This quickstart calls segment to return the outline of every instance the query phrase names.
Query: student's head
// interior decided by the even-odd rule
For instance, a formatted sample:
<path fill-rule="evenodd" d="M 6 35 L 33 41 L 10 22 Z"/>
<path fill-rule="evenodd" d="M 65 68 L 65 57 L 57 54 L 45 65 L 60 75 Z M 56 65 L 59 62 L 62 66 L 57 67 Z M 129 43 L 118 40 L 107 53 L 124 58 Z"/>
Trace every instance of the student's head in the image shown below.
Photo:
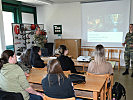
<path fill-rule="evenodd" d="M 25 64 L 29 65 L 30 55 L 31 49 L 29 48 L 30 49 L 26 49 L 25 52 L 24 51 L 20 57 L 21 61 Z"/>
<path fill-rule="evenodd" d="M 60 64 L 58 60 L 56 59 L 52 59 L 54 60 L 50 60 L 47 65 L 48 78 L 49 86 L 51 86 L 53 82 L 51 84 L 51 79 L 50 78 L 52 74 L 55 75 L 57 75 L 58 81 L 59 86 L 61 83 L 60 82 L 62 81 L 59 81 L 63 79 L 63 81 L 66 76 L 64 74 Z M 55 78 L 55 80 L 56 80 L 56 79 Z"/>
<path fill-rule="evenodd" d="M 129 27 L 129 31 L 132 32 L 133 32 L 133 24 L 130 24 Z"/>
<path fill-rule="evenodd" d="M 39 26 L 38 28 L 37 26 L 36 34 L 39 35 L 41 31 Z"/>
<path fill-rule="evenodd" d="M 16 56 L 12 50 L 6 50 L 2 53 L 1 58 L 3 60 L 4 64 L 9 63 L 15 64 L 17 61 L 17 60 Z"/>
<path fill-rule="evenodd" d="M 41 52 L 40 47 L 36 46 L 33 46 L 31 50 L 32 55 L 33 54 L 37 54 L 41 55 Z"/>
<path fill-rule="evenodd" d="M 67 55 L 68 53 L 68 48 L 64 45 L 60 45 L 58 49 L 61 56 L 62 55 Z"/>
<path fill-rule="evenodd" d="M 96 46 L 95 49 L 95 61 L 99 63 L 103 61 L 105 61 L 105 51 L 103 45 L 100 44 Z"/>
<path fill-rule="evenodd" d="M 56 59 L 52 59 L 54 60 L 50 60 L 47 65 L 47 70 L 48 74 L 58 74 L 63 73 L 63 71 L 61 67 L 60 62 Z"/>

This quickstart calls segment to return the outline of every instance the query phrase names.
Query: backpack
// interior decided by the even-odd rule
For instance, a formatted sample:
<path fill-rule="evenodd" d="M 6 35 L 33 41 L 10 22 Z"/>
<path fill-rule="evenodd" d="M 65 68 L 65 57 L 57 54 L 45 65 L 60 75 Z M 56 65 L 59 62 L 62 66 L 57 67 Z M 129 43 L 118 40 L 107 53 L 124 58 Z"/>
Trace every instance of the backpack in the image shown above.
<path fill-rule="evenodd" d="M 126 100 L 126 95 L 126 91 L 124 87 L 121 83 L 117 82 L 115 82 L 115 84 L 113 86 L 112 91 L 112 95 L 113 99 L 118 100 L 120 100 L 122 96 L 125 97 L 125 100 Z"/>
<path fill-rule="evenodd" d="M 78 84 L 85 83 L 85 76 L 83 76 L 75 74 L 72 74 L 67 77 L 71 80 L 71 82 L 74 84 Z"/>

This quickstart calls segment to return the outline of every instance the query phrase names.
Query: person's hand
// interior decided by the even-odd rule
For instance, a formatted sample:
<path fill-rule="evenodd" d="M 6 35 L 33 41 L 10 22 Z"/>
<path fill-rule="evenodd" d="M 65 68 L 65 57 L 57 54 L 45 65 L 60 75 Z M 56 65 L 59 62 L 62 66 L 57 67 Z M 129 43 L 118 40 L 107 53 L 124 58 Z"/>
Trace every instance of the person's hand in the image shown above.
<path fill-rule="evenodd" d="M 122 46 L 125 46 L 125 43 L 122 43 Z"/>
<path fill-rule="evenodd" d="M 36 92 L 38 93 L 35 95 L 38 95 L 42 97 L 43 99 L 43 93 Z"/>

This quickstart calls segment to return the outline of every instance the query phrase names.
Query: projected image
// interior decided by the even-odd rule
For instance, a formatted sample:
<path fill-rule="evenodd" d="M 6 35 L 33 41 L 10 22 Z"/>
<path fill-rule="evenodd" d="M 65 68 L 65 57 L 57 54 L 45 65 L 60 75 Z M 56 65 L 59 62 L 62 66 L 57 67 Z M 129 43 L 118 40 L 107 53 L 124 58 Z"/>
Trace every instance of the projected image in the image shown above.
<path fill-rule="evenodd" d="M 110 14 L 112 15 L 107 15 L 96 17 L 88 17 L 87 23 L 88 27 L 87 41 L 90 42 L 122 42 L 123 34 L 123 32 L 121 32 L 119 26 L 120 28 L 121 20 L 120 21 L 121 17 L 120 14 Z"/>
<path fill-rule="evenodd" d="M 110 32 L 115 32 L 119 31 L 117 30 L 119 25 L 117 25 L 121 23 L 120 20 L 120 14 L 113 14 L 111 15 L 101 16 L 94 18 L 96 17 L 88 17 L 88 23 L 87 21 L 88 27 L 88 32 L 92 32 L 97 31 L 95 32 L 100 32 L 104 31 L 105 33 L 105 31 Z"/>

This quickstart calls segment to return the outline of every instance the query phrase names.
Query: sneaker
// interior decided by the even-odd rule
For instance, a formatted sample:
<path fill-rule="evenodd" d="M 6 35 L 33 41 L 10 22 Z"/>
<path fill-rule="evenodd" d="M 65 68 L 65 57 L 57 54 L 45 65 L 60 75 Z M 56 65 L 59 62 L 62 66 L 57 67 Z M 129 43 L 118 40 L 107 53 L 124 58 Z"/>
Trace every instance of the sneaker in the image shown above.
<path fill-rule="evenodd" d="M 123 73 L 121 74 L 124 75 L 128 75 L 129 73 L 128 69 L 125 69 L 127 70 Z"/>
<path fill-rule="evenodd" d="M 131 77 L 133 77 L 133 73 L 132 71 Z"/>

